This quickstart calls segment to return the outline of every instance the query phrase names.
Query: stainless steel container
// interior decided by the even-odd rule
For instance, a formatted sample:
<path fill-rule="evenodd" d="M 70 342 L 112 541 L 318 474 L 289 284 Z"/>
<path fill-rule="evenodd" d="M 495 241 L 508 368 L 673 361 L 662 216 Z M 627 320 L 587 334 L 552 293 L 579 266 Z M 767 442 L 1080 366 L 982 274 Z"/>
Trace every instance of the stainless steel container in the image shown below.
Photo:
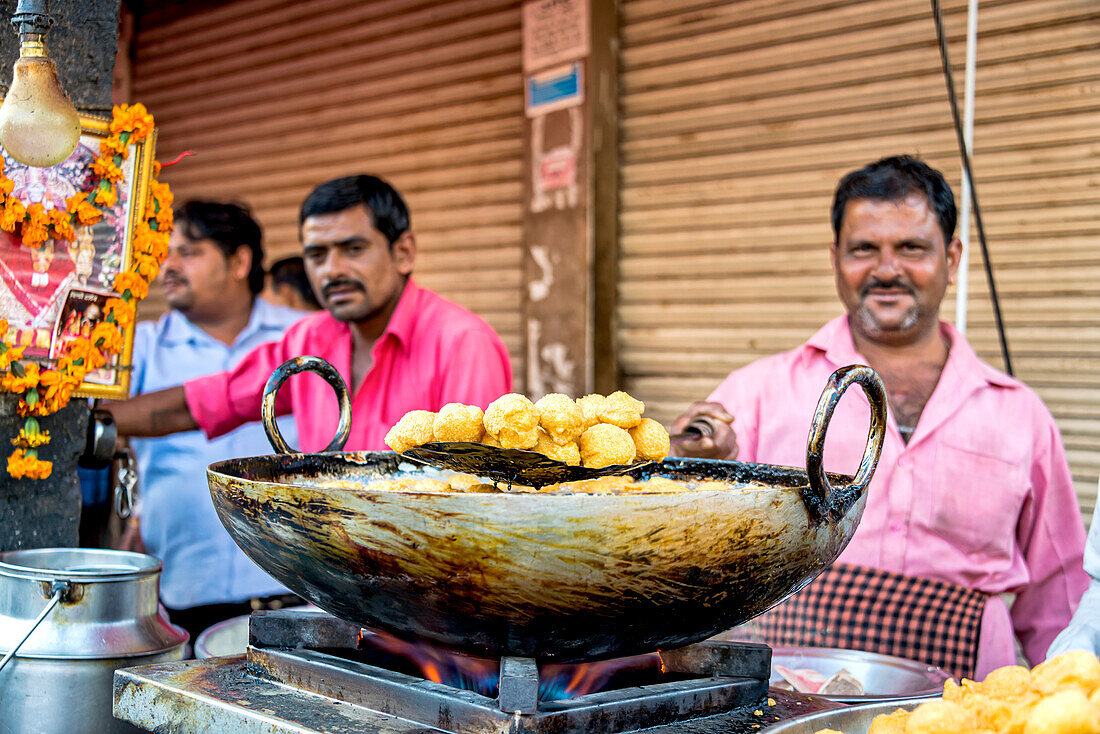
<path fill-rule="evenodd" d="M 0 554 L 0 734 L 43 734 L 81 732 L 109 734 L 140 731 L 112 716 L 112 677 L 116 668 L 183 659 L 188 635 L 170 623 L 157 602 L 161 562 L 149 555 L 110 550 L 57 548 L 14 551 Z"/>

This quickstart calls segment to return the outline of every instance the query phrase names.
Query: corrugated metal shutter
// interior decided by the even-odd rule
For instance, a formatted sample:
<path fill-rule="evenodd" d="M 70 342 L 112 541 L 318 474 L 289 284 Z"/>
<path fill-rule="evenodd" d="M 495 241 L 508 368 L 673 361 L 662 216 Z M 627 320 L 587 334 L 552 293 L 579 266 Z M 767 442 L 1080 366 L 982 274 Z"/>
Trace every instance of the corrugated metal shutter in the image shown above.
<path fill-rule="evenodd" d="M 828 211 L 833 187 L 841 173 L 883 155 L 914 151 L 945 172 L 959 193 L 960 169 L 929 5 L 925 0 L 794 0 L 692 1 L 623 0 L 622 12 L 620 345 L 624 385 L 667 421 L 708 392 L 729 371 L 761 356 L 799 344 L 827 319 L 839 313 L 828 257 Z M 974 166 L 1016 373 L 1040 393 L 1061 425 L 1082 504 L 1091 511 L 1100 467 L 1100 99 L 1100 6 L 1092 0 L 983 0 L 980 7 Z M 971 257 L 970 338 L 984 359 L 1001 366 L 976 236 Z M 965 52 L 966 2 L 949 0 L 944 9 L 960 96 Z M 943 318 L 954 318 L 954 297 L 944 304 Z"/>
<path fill-rule="evenodd" d="M 417 281 L 481 314 L 500 332 L 511 354 L 519 389 L 525 372 L 520 326 L 523 99 L 520 69 L 520 6 L 517 0 L 382 0 L 367 3 L 345 0 L 238 0 L 200 11 L 177 7 L 141 16 L 135 41 L 133 93 L 156 117 L 159 129 L 158 159 L 168 160 L 187 149 L 198 154 L 164 173 L 178 200 L 197 197 L 247 201 L 265 228 L 268 261 L 299 252 L 297 213 L 300 202 L 315 184 L 337 176 L 368 171 L 390 180 L 408 199 L 420 249 L 416 272 Z M 165 308 L 159 293 L 152 294 L 142 316 L 155 316 Z"/>

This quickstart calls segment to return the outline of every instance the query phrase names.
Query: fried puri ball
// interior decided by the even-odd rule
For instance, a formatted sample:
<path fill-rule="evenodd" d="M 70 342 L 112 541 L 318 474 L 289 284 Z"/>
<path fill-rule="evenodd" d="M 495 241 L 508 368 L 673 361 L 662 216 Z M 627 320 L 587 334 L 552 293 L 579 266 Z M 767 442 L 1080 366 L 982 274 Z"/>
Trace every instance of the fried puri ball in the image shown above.
<path fill-rule="evenodd" d="M 905 723 L 910 713 L 904 709 L 898 709 L 890 714 L 882 714 L 875 716 L 868 731 L 868 734 L 905 734 Z"/>
<path fill-rule="evenodd" d="M 628 429 L 638 425 L 641 421 L 641 416 L 644 410 L 644 403 L 634 398 L 622 391 L 617 391 L 607 396 L 606 401 L 599 415 L 599 420 L 604 423 L 608 423 L 624 429 Z"/>
<path fill-rule="evenodd" d="M 362 489 L 366 487 L 360 482 L 355 480 L 345 479 L 328 479 L 319 481 L 314 485 L 321 488 L 334 489 Z M 373 488 L 370 484 L 365 488 Z"/>
<path fill-rule="evenodd" d="M 933 700 L 921 704 L 911 712 L 906 721 L 904 731 L 908 734 L 958 734 L 962 732 L 972 732 L 979 727 L 973 712 L 958 703 L 944 700 Z"/>
<path fill-rule="evenodd" d="M 470 474 L 461 473 L 448 477 L 446 481 L 450 488 L 455 491 L 468 491 L 473 487 L 482 483 L 482 479 Z"/>
<path fill-rule="evenodd" d="M 415 410 L 407 413 L 391 428 L 384 439 L 386 444 L 397 453 L 402 453 L 411 448 L 432 442 L 434 413 L 423 410 Z"/>
<path fill-rule="evenodd" d="M 485 432 L 482 437 L 480 441 L 481 444 L 497 448 L 501 448 L 501 444 L 491 433 Z"/>
<path fill-rule="evenodd" d="M 592 426 L 580 436 L 579 442 L 582 464 L 587 467 L 597 468 L 615 465 L 629 464 L 634 461 L 636 453 L 633 439 L 627 431 L 617 426 L 603 423 Z"/>
<path fill-rule="evenodd" d="M 561 491 L 579 494 L 608 494 L 634 490 L 638 488 L 632 477 L 620 475 L 606 476 L 551 485 L 547 486 L 538 491 L 544 493 Z"/>
<path fill-rule="evenodd" d="M 597 394 L 590 394 L 584 397 L 579 398 L 575 401 L 577 405 L 581 410 L 585 423 L 586 429 L 600 422 L 600 415 L 603 410 L 607 400 L 605 396 Z"/>
<path fill-rule="evenodd" d="M 483 413 L 480 407 L 458 403 L 448 403 L 441 408 L 435 416 L 433 422 L 433 435 L 434 441 L 443 442 L 479 442 L 483 434 Z"/>
<path fill-rule="evenodd" d="M 637 457 L 644 460 L 653 461 L 660 461 L 668 455 L 670 450 L 670 438 L 668 433 L 660 423 L 650 418 L 643 418 L 639 424 L 628 430 L 635 445 Z"/>
<path fill-rule="evenodd" d="M 575 466 L 579 465 L 581 461 L 580 449 L 575 441 L 570 441 L 563 445 L 552 439 L 549 433 L 541 427 L 537 429 L 538 438 L 533 450 L 546 456 L 551 459 Z"/>
<path fill-rule="evenodd" d="M 1079 688 L 1087 696 L 1100 687 L 1100 662 L 1094 654 L 1081 650 L 1074 650 L 1059 655 L 1036 666 L 1031 673 L 1031 680 L 1036 689 L 1042 693 L 1047 694 L 1073 687 Z"/>
<path fill-rule="evenodd" d="M 1079 688 L 1071 688 L 1058 691 L 1038 701 L 1030 710 L 1023 732 L 1027 734 L 1100 734 L 1100 713 Z"/>
<path fill-rule="evenodd" d="M 1032 691 L 1032 673 L 1028 668 L 1018 665 L 1001 667 L 989 673 L 983 681 L 977 685 L 981 692 L 987 695 L 1000 698 L 1013 698 L 1025 695 Z"/>
<path fill-rule="evenodd" d="M 539 399 L 535 404 L 540 426 L 552 440 L 560 444 L 569 444 L 576 440 L 579 436 L 588 426 L 584 415 L 581 409 L 574 400 L 563 394 L 557 393 L 550 393 Z"/>
<path fill-rule="evenodd" d="M 534 404 L 525 396 L 514 393 L 509 393 L 490 403 L 484 414 L 484 426 L 486 431 L 494 436 L 503 448 L 530 449 L 536 445 L 538 437 L 537 430 L 539 419 Z"/>
<path fill-rule="evenodd" d="M 686 491 L 688 487 L 682 483 L 670 478 L 657 476 L 653 476 L 641 483 L 639 489 L 649 492 L 672 493 L 677 493 Z"/>

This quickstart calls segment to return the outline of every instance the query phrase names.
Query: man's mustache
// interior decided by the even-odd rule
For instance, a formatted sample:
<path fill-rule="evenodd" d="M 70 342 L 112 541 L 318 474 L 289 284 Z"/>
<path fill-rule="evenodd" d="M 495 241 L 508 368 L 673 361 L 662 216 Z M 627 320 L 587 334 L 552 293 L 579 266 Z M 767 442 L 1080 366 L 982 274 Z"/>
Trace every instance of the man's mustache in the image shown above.
<path fill-rule="evenodd" d="M 861 288 L 859 294 L 861 298 L 865 297 L 874 289 L 894 289 L 901 290 L 911 296 L 916 297 L 915 289 L 909 284 L 899 279 L 884 281 L 874 278 Z"/>
<path fill-rule="evenodd" d="M 359 282 L 347 279 L 339 279 L 328 282 L 322 286 L 322 296 L 327 298 L 333 290 L 340 288 L 353 288 L 365 292 L 364 286 Z"/>
<path fill-rule="evenodd" d="M 170 282 L 182 285 L 188 285 L 187 280 L 179 272 L 167 270 L 162 272 L 162 283 L 166 284 Z"/>

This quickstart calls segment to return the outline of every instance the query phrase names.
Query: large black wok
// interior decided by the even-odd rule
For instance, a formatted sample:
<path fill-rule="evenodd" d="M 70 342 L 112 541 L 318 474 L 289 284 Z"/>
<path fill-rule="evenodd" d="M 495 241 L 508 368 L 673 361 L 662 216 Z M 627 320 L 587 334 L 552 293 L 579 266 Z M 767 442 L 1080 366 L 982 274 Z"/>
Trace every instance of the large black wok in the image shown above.
<path fill-rule="evenodd" d="M 291 454 L 229 460 L 210 465 L 208 475 L 214 506 L 229 533 L 250 558 L 296 593 L 342 619 L 483 656 L 516 655 L 564 660 L 581 660 L 673 648 L 703 639 L 758 615 L 804 586 L 835 560 L 850 539 L 865 507 L 865 492 L 880 454 L 885 425 L 884 391 L 876 373 L 858 365 L 838 370 L 827 383 L 811 428 L 806 471 L 769 465 L 673 458 L 635 471 L 636 476 L 657 475 L 680 479 L 708 478 L 726 481 L 729 488 L 622 494 L 519 493 L 437 493 L 324 488 L 329 480 L 369 480 L 420 471 L 391 452 Z M 872 408 L 867 448 L 856 478 L 823 473 L 821 463 L 825 429 L 841 393 L 855 381 L 867 391 Z"/>

